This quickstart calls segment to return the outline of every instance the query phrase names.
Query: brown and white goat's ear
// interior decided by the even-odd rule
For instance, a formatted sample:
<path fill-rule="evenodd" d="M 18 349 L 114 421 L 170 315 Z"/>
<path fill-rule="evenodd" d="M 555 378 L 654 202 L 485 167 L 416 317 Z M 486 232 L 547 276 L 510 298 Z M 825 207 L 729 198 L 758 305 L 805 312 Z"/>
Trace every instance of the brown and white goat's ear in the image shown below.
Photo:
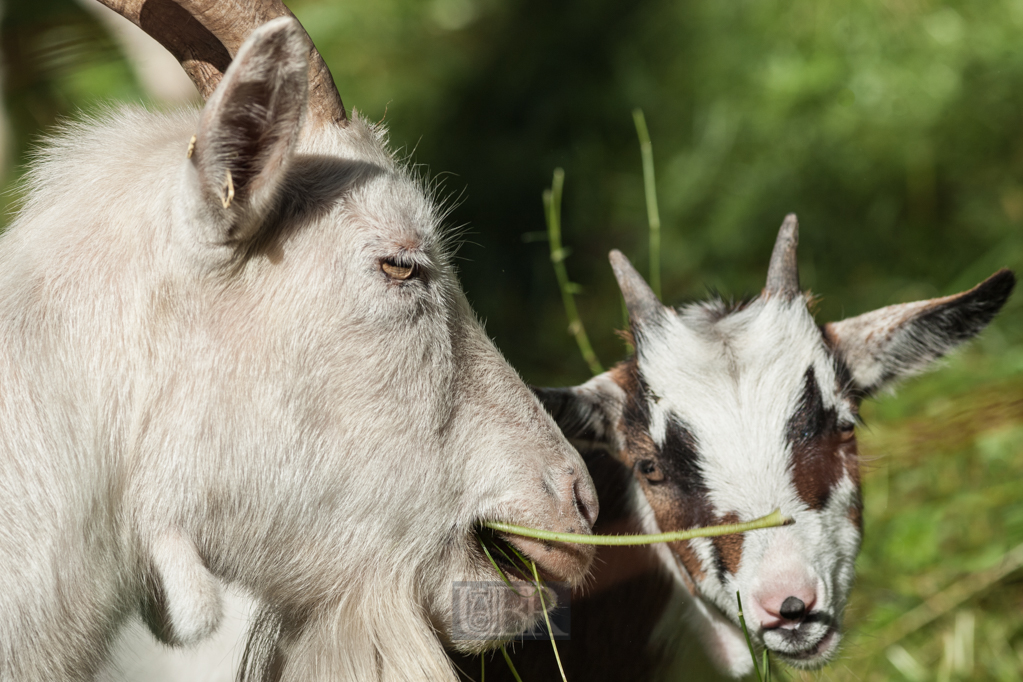
<path fill-rule="evenodd" d="M 900 378 L 921 372 L 932 362 L 977 335 L 994 317 L 1006 301 L 1014 287 L 1016 279 L 1011 271 L 1002 269 L 969 291 L 946 297 L 890 306 L 824 326 L 824 336 L 849 370 L 855 388 L 867 395 L 874 393 Z"/>
<path fill-rule="evenodd" d="M 198 224 L 207 232 L 197 237 L 211 245 L 238 244 L 252 237 L 275 206 L 299 137 L 308 104 L 308 46 L 302 26 L 294 18 L 282 17 L 260 26 L 244 42 L 216 90 L 203 109 L 199 130 L 187 150 L 194 172 Z"/>
<path fill-rule="evenodd" d="M 620 420 L 625 400 L 624 391 L 610 378 L 610 374 L 605 372 L 579 386 L 559 388 L 531 387 L 569 441 L 581 452 L 598 450 L 613 452 L 617 449 L 615 426 Z"/>

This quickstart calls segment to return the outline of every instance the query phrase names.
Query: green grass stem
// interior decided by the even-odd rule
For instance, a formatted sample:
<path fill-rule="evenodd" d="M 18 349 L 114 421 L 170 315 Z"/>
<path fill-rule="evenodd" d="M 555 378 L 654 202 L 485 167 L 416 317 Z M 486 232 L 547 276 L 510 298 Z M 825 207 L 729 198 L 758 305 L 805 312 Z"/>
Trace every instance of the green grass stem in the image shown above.
<path fill-rule="evenodd" d="M 490 562 L 508 588 L 512 590 L 518 597 L 525 597 L 517 591 L 507 576 L 497 563 L 491 554 L 487 545 L 481 538 L 480 540 L 480 544 L 483 551 Z M 507 556 L 502 550 L 502 554 Z"/>
<path fill-rule="evenodd" d="M 489 522 L 484 525 L 493 530 L 550 542 L 561 542 L 577 544 L 608 546 L 630 546 L 682 541 L 698 537 L 712 537 L 792 524 L 792 519 L 783 515 L 776 509 L 772 513 L 749 522 L 711 526 L 686 530 L 655 534 L 617 535 L 589 535 L 548 531 L 499 522 Z"/>
<path fill-rule="evenodd" d="M 532 570 L 536 587 L 540 600 L 542 609 L 549 634 L 551 643 L 561 676 L 563 682 L 567 682 L 567 678 L 565 674 L 556 643 L 554 638 L 553 631 L 543 595 L 543 584 L 538 574 L 535 562 L 530 562 L 532 565 Z"/>
<path fill-rule="evenodd" d="M 604 371 L 590 343 L 574 300 L 574 294 L 580 287 L 570 281 L 564 263 L 567 253 L 562 244 L 561 235 L 561 208 L 564 179 L 564 170 L 556 167 L 553 176 L 551 188 L 543 193 L 543 199 L 548 232 L 548 240 L 550 251 L 550 258 L 554 268 L 569 324 L 569 331 L 574 337 L 584 359 L 594 376 Z"/>
<path fill-rule="evenodd" d="M 661 295 L 661 272 L 660 263 L 661 225 L 657 198 L 654 166 L 651 140 L 642 109 L 636 108 L 633 112 L 633 117 L 639 140 L 642 160 L 645 195 L 649 229 L 650 286 L 659 299 Z"/>
<path fill-rule="evenodd" d="M 744 616 L 739 592 L 737 590 L 736 595 L 738 606 L 738 616 L 745 639 L 753 661 L 756 677 L 759 682 L 764 682 L 757 659 L 757 657 L 749 635 Z"/>
<path fill-rule="evenodd" d="M 508 667 L 512 674 L 516 682 L 523 682 L 514 665 L 507 651 L 506 647 L 501 647 L 501 651 Z"/>

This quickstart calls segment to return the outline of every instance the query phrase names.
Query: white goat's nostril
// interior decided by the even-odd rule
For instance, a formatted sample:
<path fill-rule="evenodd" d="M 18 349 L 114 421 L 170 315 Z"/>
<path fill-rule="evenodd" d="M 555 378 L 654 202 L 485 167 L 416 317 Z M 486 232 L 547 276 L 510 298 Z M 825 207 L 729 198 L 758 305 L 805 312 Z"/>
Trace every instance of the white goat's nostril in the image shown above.
<path fill-rule="evenodd" d="M 794 596 L 789 596 L 783 602 L 779 611 L 780 616 L 788 620 L 797 620 L 804 617 L 806 610 L 806 605 L 802 600 Z"/>

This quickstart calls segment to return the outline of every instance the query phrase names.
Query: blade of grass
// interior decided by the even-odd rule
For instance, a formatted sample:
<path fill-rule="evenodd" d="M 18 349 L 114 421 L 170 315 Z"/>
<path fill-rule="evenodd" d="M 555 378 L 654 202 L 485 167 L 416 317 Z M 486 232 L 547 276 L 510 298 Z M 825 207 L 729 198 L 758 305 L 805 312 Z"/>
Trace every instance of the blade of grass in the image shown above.
<path fill-rule="evenodd" d="M 533 574 L 540 600 L 551 643 L 561 676 L 563 682 L 567 682 L 567 680 L 562 664 L 557 646 L 554 638 L 553 631 L 543 595 L 543 584 L 538 574 L 535 562 L 531 562 Z"/>
<path fill-rule="evenodd" d="M 580 351 L 592 374 L 596 375 L 604 371 L 591 345 L 575 304 L 573 293 L 574 288 L 568 277 L 564 261 L 567 255 L 561 241 L 561 204 L 564 179 L 564 170 L 556 167 L 553 176 L 551 189 L 545 191 L 543 195 L 551 261 L 555 272 L 569 324 L 569 331 L 575 338 Z"/>
<path fill-rule="evenodd" d="M 511 544 L 507 544 L 508 549 L 515 555 L 524 567 L 527 574 L 532 570 L 532 566 L 534 562 L 526 557 L 513 546 Z M 509 559 L 514 565 L 514 560 Z"/>
<path fill-rule="evenodd" d="M 644 186 L 649 227 L 650 253 L 650 286 L 659 299 L 661 295 L 660 249 L 660 232 L 661 226 L 656 191 L 652 146 L 643 110 L 636 107 L 633 111 L 633 117 L 639 140 L 643 167 Z"/>
<path fill-rule="evenodd" d="M 763 682 L 763 681 L 757 659 L 745 621 L 739 592 L 737 590 L 736 595 L 738 606 L 738 616 L 741 626 L 744 635 L 752 658 L 756 677 L 759 682 Z"/>
<path fill-rule="evenodd" d="M 873 645 L 865 654 L 886 650 L 907 636 L 920 629 L 1017 571 L 1023 568 L 1023 543 L 1005 554 L 1000 562 L 990 568 L 969 574 L 932 596 L 915 608 L 902 615 L 879 632 Z"/>
<path fill-rule="evenodd" d="M 512 590 L 517 596 L 525 598 L 523 594 L 518 593 L 504 572 L 495 561 L 485 543 L 481 538 L 480 540 L 480 544 L 483 551 L 492 565 L 508 588 Z"/>
<path fill-rule="evenodd" d="M 657 534 L 619 535 L 587 535 L 572 533 L 561 533 L 530 528 L 507 523 L 489 522 L 483 525 L 493 530 L 551 542 L 563 542 L 577 544 L 609 546 L 629 546 L 681 541 L 699 537 L 712 537 L 792 524 L 793 520 L 781 514 L 780 510 L 776 510 L 772 513 L 749 522 L 705 527 Z"/>
<path fill-rule="evenodd" d="M 515 559 L 511 558 L 501 545 L 495 544 L 495 548 L 508 560 L 508 562 L 523 572 L 523 575 L 528 576 L 531 571 L 530 567 L 531 561 L 525 557 L 509 543 L 505 543 L 504 546 L 516 556 L 521 566 L 517 565 Z"/>
<path fill-rule="evenodd" d="M 522 682 L 522 680 L 513 664 L 509 655 L 507 652 L 506 647 L 501 647 L 501 651 L 506 662 L 516 682 Z"/>

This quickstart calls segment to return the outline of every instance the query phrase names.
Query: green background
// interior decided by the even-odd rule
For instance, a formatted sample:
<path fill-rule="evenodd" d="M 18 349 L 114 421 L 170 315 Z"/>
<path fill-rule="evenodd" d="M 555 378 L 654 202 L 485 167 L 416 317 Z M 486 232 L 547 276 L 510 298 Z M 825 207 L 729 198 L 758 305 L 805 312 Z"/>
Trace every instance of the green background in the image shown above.
<path fill-rule="evenodd" d="M 649 259 L 640 157 L 630 110 L 644 109 L 653 141 L 663 230 L 664 300 L 676 304 L 705 297 L 709 289 L 737 297 L 760 291 L 772 242 L 785 212 L 801 217 L 801 282 L 820 296 L 820 322 L 898 302 L 942 295 L 970 287 L 999 267 L 1023 268 L 1023 1 L 862 0 L 858 2 L 745 0 L 394 0 L 290 3 L 329 63 L 346 105 L 389 125 L 393 145 L 429 171 L 459 203 L 450 221 L 466 231 L 458 262 L 467 293 L 498 345 L 529 382 L 544 384 L 579 383 L 589 375 L 568 328 L 548 255 L 540 197 L 556 166 L 565 168 L 564 239 L 582 318 L 605 367 L 623 357 L 621 306 L 605 254 L 619 247 L 645 272 Z M 864 453 L 867 540 L 859 564 L 860 582 L 847 614 L 851 633 L 842 660 L 810 679 L 1023 679 L 1023 585 L 1011 551 L 1023 541 L 1023 297 L 1018 293 L 983 337 L 940 369 L 865 407 Z M 0 27 L 9 131 L 6 205 L 19 195 L 17 182 L 32 145 L 60 118 L 122 102 L 150 102 L 113 38 L 73 0 L 10 2 Z"/>

